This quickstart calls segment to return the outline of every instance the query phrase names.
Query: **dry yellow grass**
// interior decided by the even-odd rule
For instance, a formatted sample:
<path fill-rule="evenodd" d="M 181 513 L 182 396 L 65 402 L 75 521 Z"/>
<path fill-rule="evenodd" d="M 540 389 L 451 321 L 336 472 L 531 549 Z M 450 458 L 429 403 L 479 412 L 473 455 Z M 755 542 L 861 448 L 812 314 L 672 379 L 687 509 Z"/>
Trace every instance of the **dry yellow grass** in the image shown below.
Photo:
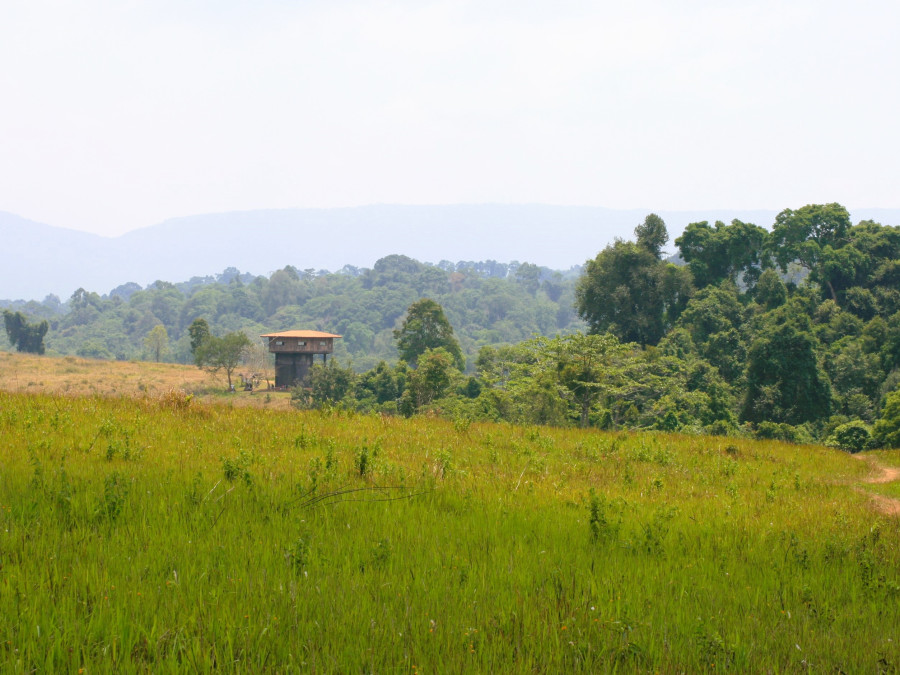
<path fill-rule="evenodd" d="M 228 393 L 224 377 L 216 376 L 193 366 L 166 363 L 94 360 L 70 356 L 62 357 L 41 356 L 11 352 L 0 352 L 0 390 L 24 393 L 55 393 L 73 396 L 130 397 L 156 396 L 173 389 L 180 389 L 196 395 L 200 400 L 230 403 L 234 405 L 290 409 L 290 395 L 286 392 L 244 392 Z"/>

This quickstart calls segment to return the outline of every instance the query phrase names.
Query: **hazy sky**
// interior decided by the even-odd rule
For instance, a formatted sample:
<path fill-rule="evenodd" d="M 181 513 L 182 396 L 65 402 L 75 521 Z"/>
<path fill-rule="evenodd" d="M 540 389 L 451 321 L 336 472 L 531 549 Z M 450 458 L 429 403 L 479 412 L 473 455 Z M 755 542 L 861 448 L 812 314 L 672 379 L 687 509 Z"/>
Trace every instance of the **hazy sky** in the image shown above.
<path fill-rule="evenodd" d="M 513 0 L 355 2 L 351 0 L 2 0 L 0 18 L 0 209 L 54 225 L 113 235 L 181 215 L 261 208 L 354 206 L 367 204 L 540 203 L 655 209 L 783 208 L 833 200 L 852 207 L 900 207 L 900 2 L 867 0 L 669 1 L 596 2 Z"/>

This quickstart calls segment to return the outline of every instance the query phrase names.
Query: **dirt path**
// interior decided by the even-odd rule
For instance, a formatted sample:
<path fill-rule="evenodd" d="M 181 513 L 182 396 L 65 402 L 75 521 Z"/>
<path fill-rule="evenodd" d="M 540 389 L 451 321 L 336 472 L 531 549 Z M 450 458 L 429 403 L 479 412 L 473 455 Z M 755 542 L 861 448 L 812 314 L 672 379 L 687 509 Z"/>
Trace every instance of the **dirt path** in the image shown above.
<path fill-rule="evenodd" d="M 867 456 L 853 455 L 859 460 L 867 462 L 873 470 L 873 474 L 863 480 L 869 484 L 884 484 L 900 480 L 900 468 L 883 466 L 872 457 Z M 869 496 L 874 509 L 882 514 L 900 517 L 900 500 L 882 495 L 872 493 L 860 488 L 856 488 Z"/>

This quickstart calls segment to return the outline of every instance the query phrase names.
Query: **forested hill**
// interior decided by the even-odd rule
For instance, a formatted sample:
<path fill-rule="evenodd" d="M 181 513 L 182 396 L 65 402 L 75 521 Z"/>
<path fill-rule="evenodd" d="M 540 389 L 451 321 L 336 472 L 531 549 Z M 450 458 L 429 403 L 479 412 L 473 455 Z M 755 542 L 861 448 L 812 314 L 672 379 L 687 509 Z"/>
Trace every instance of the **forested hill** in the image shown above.
<path fill-rule="evenodd" d="M 379 205 L 354 208 L 266 210 L 198 215 L 176 218 L 115 237 L 104 237 L 40 224 L 0 211 L 0 240 L 4 250 L 3 273 L 0 279 L 0 299 L 39 300 L 52 293 L 65 299 L 79 287 L 103 292 L 129 281 L 145 285 L 159 279 L 178 281 L 197 275 L 214 274 L 229 267 L 265 276 L 290 264 L 298 269 L 339 270 L 345 265 L 371 268 L 377 259 L 399 253 L 422 261 L 459 260 L 526 260 L 558 270 L 580 264 L 617 237 L 627 237 L 648 211 L 572 206 L 487 204 L 430 206 Z M 733 219 L 764 224 L 773 222 L 775 211 L 730 210 L 705 212 L 659 211 L 672 232 L 680 232 L 688 223 L 705 219 L 729 222 Z M 874 218 L 880 222 L 900 222 L 900 211 L 889 215 L 854 210 L 854 219 Z"/>
<path fill-rule="evenodd" d="M 138 359 L 146 357 L 144 340 L 154 325 L 164 325 L 171 345 L 163 359 L 187 363 L 192 361 L 187 328 L 196 317 L 206 319 L 214 335 L 240 330 L 252 337 L 268 332 L 298 328 L 323 330 L 344 335 L 337 343 L 336 354 L 344 363 L 351 359 L 356 369 L 369 368 L 382 359 L 392 361 L 398 358 L 392 332 L 411 304 L 425 295 L 442 304 L 471 363 L 481 345 L 516 342 L 537 335 L 550 335 L 584 329 L 574 309 L 574 285 L 581 268 L 560 272 L 530 264 L 467 261 L 429 265 L 398 254 L 379 259 L 370 270 L 347 266 L 339 273 L 301 271 L 289 266 L 268 276 L 256 276 L 231 268 L 216 276 L 195 277 L 185 283 L 156 282 L 144 288 L 134 282 L 121 285 L 104 295 L 80 288 L 64 302 L 52 296 L 41 302 L 0 302 L 1 307 L 21 312 L 28 317 L 49 320 L 45 344 L 48 352 L 97 358 Z M 9 348 L 6 334 L 0 331 L 0 348 Z"/>

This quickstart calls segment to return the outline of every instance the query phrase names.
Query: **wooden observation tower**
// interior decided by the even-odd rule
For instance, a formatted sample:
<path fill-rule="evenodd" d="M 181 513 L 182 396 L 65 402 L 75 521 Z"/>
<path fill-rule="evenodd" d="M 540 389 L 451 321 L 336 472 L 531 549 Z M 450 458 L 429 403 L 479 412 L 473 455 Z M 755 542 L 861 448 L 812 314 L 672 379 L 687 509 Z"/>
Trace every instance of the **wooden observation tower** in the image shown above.
<path fill-rule="evenodd" d="M 333 353 L 335 339 L 343 336 L 317 331 L 294 330 L 260 335 L 268 340 L 268 350 L 275 355 L 275 387 L 290 387 L 304 380 L 315 361 L 316 356 L 321 355 L 323 365 L 326 361 L 327 355 Z"/>

